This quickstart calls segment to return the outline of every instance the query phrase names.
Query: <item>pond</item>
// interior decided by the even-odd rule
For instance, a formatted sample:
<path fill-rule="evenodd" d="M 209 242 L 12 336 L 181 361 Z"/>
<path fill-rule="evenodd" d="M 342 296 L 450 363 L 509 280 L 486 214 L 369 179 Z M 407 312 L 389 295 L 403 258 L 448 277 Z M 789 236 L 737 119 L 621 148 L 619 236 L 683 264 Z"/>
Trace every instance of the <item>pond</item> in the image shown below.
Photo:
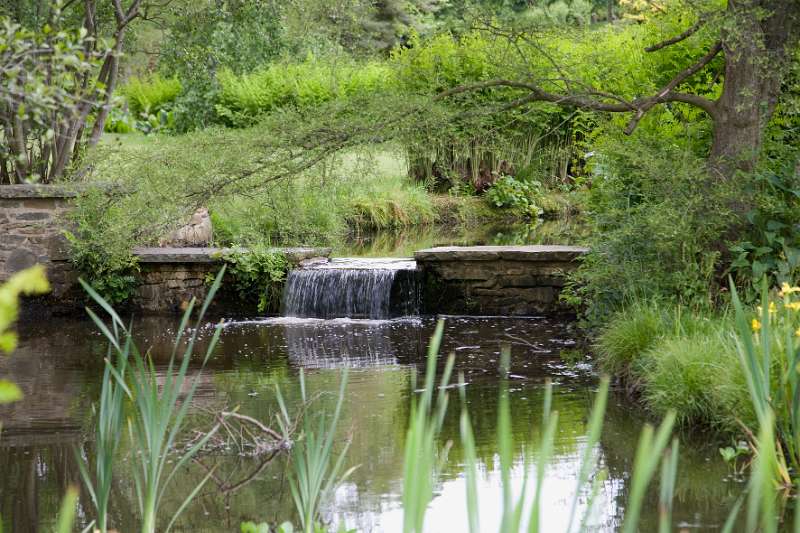
<path fill-rule="evenodd" d="M 336 444 L 351 443 L 346 462 L 359 467 L 338 491 L 326 515 L 335 525 L 342 522 L 360 531 L 401 531 L 402 451 L 415 377 L 421 382 L 426 346 L 436 321 L 432 318 L 408 318 L 382 321 L 273 318 L 229 323 L 213 358 L 199 377 L 201 383 L 193 405 L 195 423 L 207 428 L 210 422 L 200 415 L 240 406 L 240 411 L 268 423 L 277 410 L 274 387 L 279 384 L 291 406 L 297 407 L 299 374 L 302 368 L 310 394 L 322 393 L 311 408 L 332 410 L 342 368 L 349 368 L 349 382 Z M 456 354 L 456 372 L 464 373 L 466 398 L 476 434 L 480 470 L 479 501 L 485 531 L 497 530 L 501 494 L 495 438 L 499 381 L 497 369 L 501 344 L 512 345 L 510 392 L 517 483 L 523 474 L 523 447 L 536 452 L 545 379 L 554 382 L 554 405 L 560 420 L 554 458 L 547 472 L 543 502 L 545 531 L 564 531 L 589 411 L 599 378 L 582 357 L 575 358 L 578 334 L 573 324 L 545 318 L 447 317 L 442 352 Z M 8 375 L 23 387 L 25 400 L 0 410 L 4 426 L 0 444 L 0 509 L 6 531 L 23 532 L 50 530 L 66 485 L 80 481 L 75 452 L 91 458 L 91 404 L 98 396 L 105 343 L 90 322 L 72 317 L 21 325 L 21 344 L 12 357 L 0 358 L 0 375 Z M 208 483 L 179 521 L 178 531 L 236 531 L 244 520 L 277 522 L 294 518 L 283 455 L 270 462 L 231 454 L 206 454 L 179 474 L 165 498 L 163 517 L 169 516 L 210 467 L 216 467 L 214 481 Z M 682 436 L 674 525 L 695 530 L 718 530 L 744 485 L 721 460 L 716 446 Z M 602 439 L 597 446 L 598 468 L 607 470 L 592 521 L 598 531 L 616 531 L 624 515 L 632 460 L 643 419 L 621 394 L 610 397 Z M 462 451 L 458 437 L 459 395 L 454 394 L 441 439 L 454 442 L 427 518 L 428 532 L 467 531 Z M 134 532 L 136 503 L 128 461 L 117 468 L 111 513 L 117 530 Z M 151 346 L 158 361 L 167 353 L 176 324 L 164 318 L 148 317 L 136 321 L 141 344 Z M 658 494 L 654 488 L 647 496 L 642 531 L 656 531 Z M 79 519 L 85 523 L 90 500 L 83 490 Z M 122 453 L 133 453 L 123 438 Z"/>

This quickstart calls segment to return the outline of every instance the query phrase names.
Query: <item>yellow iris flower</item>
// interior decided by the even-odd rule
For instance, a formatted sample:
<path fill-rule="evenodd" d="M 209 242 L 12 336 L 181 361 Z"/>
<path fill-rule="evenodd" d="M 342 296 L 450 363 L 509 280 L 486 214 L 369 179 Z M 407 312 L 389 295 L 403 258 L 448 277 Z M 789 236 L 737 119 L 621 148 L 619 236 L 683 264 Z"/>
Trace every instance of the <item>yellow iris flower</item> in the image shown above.
<path fill-rule="evenodd" d="M 783 284 L 782 282 L 780 293 L 779 291 L 780 296 L 784 296 L 790 294 L 800 292 L 800 287 L 797 286 L 791 287 L 788 283 L 784 282 Z"/>

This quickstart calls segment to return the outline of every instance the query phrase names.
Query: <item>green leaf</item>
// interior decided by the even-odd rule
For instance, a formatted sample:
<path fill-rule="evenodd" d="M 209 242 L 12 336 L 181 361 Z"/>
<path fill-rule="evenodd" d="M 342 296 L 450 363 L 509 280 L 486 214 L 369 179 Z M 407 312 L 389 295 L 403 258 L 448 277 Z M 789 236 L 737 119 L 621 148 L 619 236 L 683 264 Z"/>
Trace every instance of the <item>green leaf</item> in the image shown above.
<path fill-rule="evenodd" d="M 0 380 L 0 405 L 19 401 L 23 396 L 22 392 L 18 385 L 8 380 Z"/>

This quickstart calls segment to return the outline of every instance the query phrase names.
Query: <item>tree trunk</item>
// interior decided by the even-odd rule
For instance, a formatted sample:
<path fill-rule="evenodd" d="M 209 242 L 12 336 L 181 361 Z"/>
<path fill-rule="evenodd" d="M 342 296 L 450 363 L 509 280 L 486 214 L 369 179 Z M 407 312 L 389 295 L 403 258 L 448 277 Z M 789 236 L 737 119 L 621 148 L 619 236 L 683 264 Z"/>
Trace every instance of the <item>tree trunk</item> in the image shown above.
<path fill-rule="evenodd" d="M 763 133 L 773 113 L 781 92 L 782 74 L 789 59 L 792 48 L 797 45 L 798 35 L 793 25 L 800 19 L 800 2 L 796 0 L 729 0 L 728 11 L 732 18 L 723 36 L 723 47 L 725 54 L 725 79 L 722 95 L 715 104 L 713 142 L 710 154 L 710 168 L 724 179 L 730 179 L 738 171 L 750 172 L 754 169 L 761 147 Z"/>

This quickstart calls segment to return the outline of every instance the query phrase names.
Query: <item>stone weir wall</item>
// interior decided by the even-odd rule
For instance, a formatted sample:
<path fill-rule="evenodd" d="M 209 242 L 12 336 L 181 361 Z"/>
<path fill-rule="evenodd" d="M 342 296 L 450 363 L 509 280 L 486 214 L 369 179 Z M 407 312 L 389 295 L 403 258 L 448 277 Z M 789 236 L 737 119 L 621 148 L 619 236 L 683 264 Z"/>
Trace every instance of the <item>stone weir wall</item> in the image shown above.
<path fill-rule="evenodd" d="M 472 247 L 441 247 L 417 251 L 414 256 L 423 277 L 423 313 L 498 315 L 512 315 L 557 314 L 570 312 L 559 300 L 559 295 L 565 281 L 565 275 L 576 268 L 580 257 L 589 251 L 585 248 L 568 246 L 476 246 Z"/>
<path fill-rule="evenodd" d="M 178 311 L 184 308 L 193 296 L 201 302 L 205 297 L 209 287 L 208 280 L 215 277 L 224 264 L 223 256 L 226 250 L 218 248 L 135 248 L 134 253 L 138 258 L 140 270 L 140 284 L 132 303 L 136 308 L 151 312 L 163 312 Z M 214 302 L 214 307 L 229 313 L 256 313 L 258 295 L 253 295 L 250 301 L 241 301 L 232 288 L 234 284 L 228 276 Z M 331 252 L 330 248 L 281 248 L 291 265 L 298 266 L 327 259 Z"/>

